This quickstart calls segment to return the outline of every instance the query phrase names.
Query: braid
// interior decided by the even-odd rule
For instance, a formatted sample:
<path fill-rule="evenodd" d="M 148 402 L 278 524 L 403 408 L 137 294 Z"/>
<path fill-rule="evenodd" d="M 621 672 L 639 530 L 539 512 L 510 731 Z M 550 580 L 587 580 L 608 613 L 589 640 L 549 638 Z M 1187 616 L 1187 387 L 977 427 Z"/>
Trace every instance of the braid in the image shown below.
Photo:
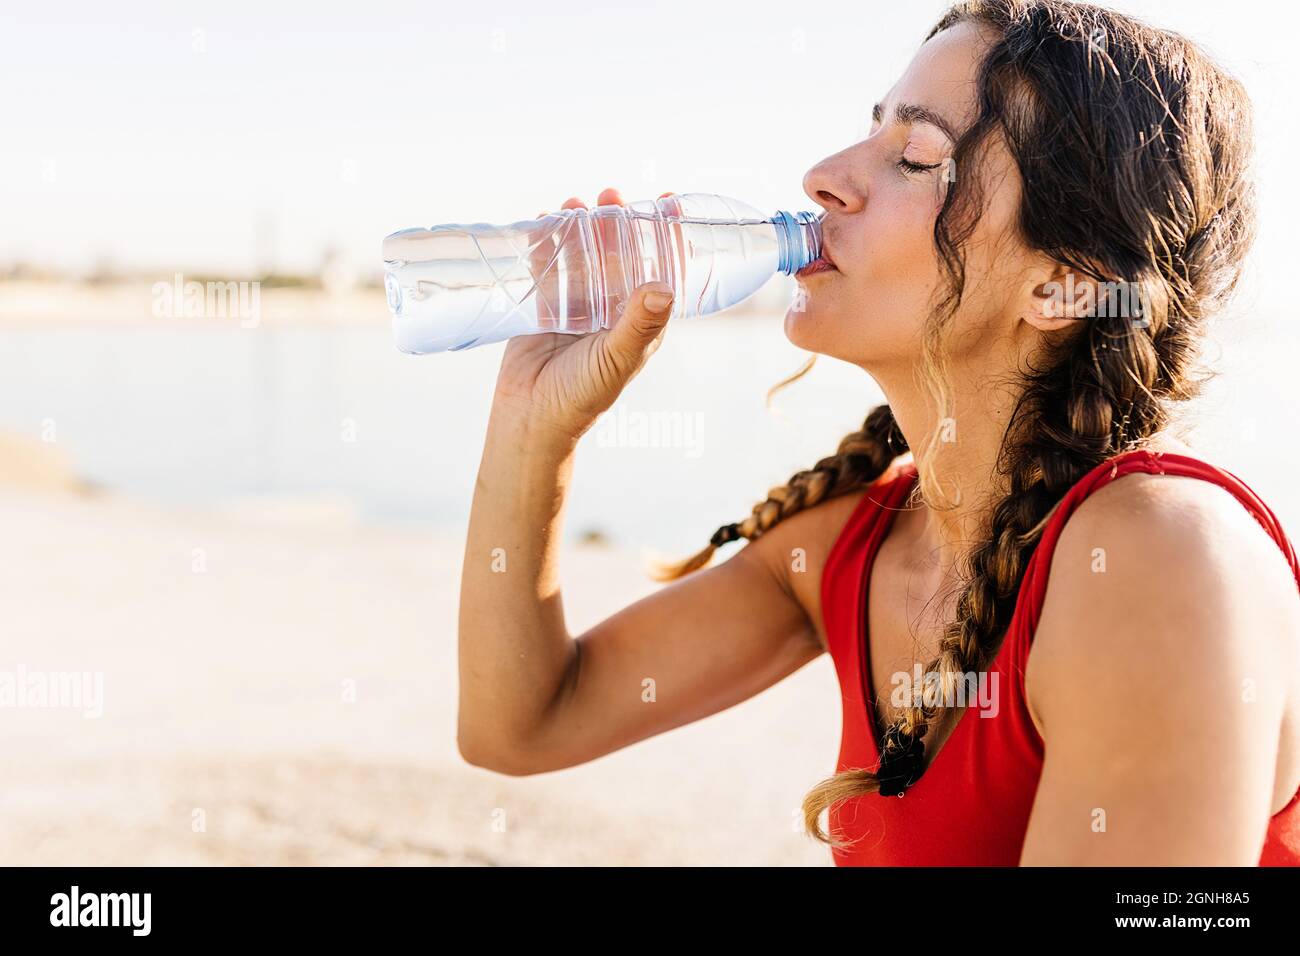
<path fill-rule="evenodd" d="M 925 737 L 956 696 L 953 690 L 970 675 L 985 672 L 996 658 L 1015 610 L 1021 580 L 1047 521 L 1069 488 L 1098 464 L 1157 433 L 1167 423 L 1166 396 L 1158 387 L 1159 364 L 1153 361 L 1157 337 L 1124 321 L 1125 332 L 1115 333 L 1096 321 L 1068 347 L 1066 357 L 1052 368 L 1030 375 L 1014 411 L 998 466 L 1010 489 L 993 510 L 979 546 L 967 559 L 954 619 L 943 630 L 937 656 L 924 667 L 920 687 L 934 686 L 938 693 L 920 695 L 914 706 L 903 708 L 885 730 L 877 770 L 851 770 L 822 782 L 805 797 L 804 812 L 808 831 L 825 842 L 834 843 L 821 829 L 817 818 L 826 807 L 867 793 L 899 797 L 925 773 Z M 1146 369 L 1145 379 L 1134 374 L 1136 369 Z"/>
<path fill-rule="evenodd" d="M 880 775 L 882 795 L 900 794 L 923 774 L 923 748 L 919 745 L 962 678 L 985 671 L 998 654 L 1016 606 L 1020 584 L 1045 525 L 1068 490 L 1096 466 L 1157 434 L 1167 423 L 1166 401 L 1157 389 L 1153 337 L 1138 330 L 1127 330 L 1117 344 L 1099 322 L 1092 322 L 1055 368 L 1030 376 L 1013 414 L 1010 436 L 1000 455 L 999 469 L 1010 490 L 993 509 L 980 544 L 968 558 L 954 618 L 941 637 L 937 658 L 926 665 L 925 674 L 935 674 L 940 700 L 905 709 L 891 727 Z"/>
<path fill-rule="evenodd" d="M 959 569 L 955 616 L 942 632 L 936 656 L 923 669 L 923 694 L 889 720 L 876 769 L 850 768 L 819 784 L 804 798 L 806 829 L 821 841 L 844 847 L 821 830 L 820 812 L 865 794 L 900 795 L 926 772 L 926 735 L 955 704 L 953 688 L 971 674 L 984 673 L 996 658 L 1014 613 L 1021 582 L 1046 524 L 1069 489 L 1103 461 L 1146 444 L 1169 425 L 1172 406 L 1196 396 L 1207 379 L 1194 376 L 1205 318 L 1222 306 L 1235 286 L 1253 236 L 1254 204 L 1248 173 L 1250 110 L 1243 89 L 1183 39 L 1091 5 L 1037 0 L 965 0 L 948 13 L 931 35 L 967 19 L 982 23 L 999 33 L 978 77 L 980 116 L 953 150 L 959 165 L 991 130 L 998 129 L 1018 162 L 1022 189 L 1019 225 L 1026 244 L 1103 287 L 1104 309 L 1086 317 L 1077 333 L 1051 347 L 1045 363 L 1017 376 L 1017 398 L 997 459 L 995 501 Z M 936 335 L 961 305 L 965 280 L 963 246 L 982 200 L 977 176 L 951 184 L 935 223 L 935 244 L 950 287 L 926 333 Z M 1087 39 L 1103 23 L 1111 69 L 1097 71 Z M 1074 216 L 1058 216 L 1062 195 L 1072 196 Z M 944 392 L 927 364 L 922 370 L 941 396 Z M 1150 70 L 1149 82 L 1133 85 L 1129 78 Z M 1100 148 L 1109 160 L 1093 162 Z"/>
<path fill-rule="evenodd" d="M 783 485 L 772 488 L 764 501 L 755 505 L 750 515 L 742 521 L 722 526 L 714 534 L 705 548 L 680 563 L 657 566 L 651 575 L 657 580 L 670 582 L 708 564 L 716 550 L 727 543 L 743 538 L 754 541 L 781 521 L 821 502 L 866 486 L 885 472 L 897 457 L 908 451 L 907 443 L 888 405 L 880 405 L 871 411 L 861 429 L 846 436 L 840 443 L 835 454 L 817 462 L 812 469 L 798 472 Z"/>

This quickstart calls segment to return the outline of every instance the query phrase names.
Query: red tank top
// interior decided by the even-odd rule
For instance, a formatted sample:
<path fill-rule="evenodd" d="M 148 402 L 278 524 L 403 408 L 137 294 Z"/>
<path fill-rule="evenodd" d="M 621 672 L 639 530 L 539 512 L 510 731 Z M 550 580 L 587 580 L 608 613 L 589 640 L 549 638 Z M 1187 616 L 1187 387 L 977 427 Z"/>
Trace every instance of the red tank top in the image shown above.
<path fill-rule="evenodd" d="M 829 825 L 832 835 L 859 841 L 850 848 L 832 850 L 836 865 L 1017 866 L 1043 762 L 1044 744 L 1030 717 L 1023 679 L 1032 639 L 1045 597 L 1052 554 L 1066 520 L 1088 495 L 1118 477 L 1137 471 L 1202 478 L 1226 488 L 1249 510 L 1283 550 L 1300 588 L 1300 563 L 1274 514 L 1239 478 L 1224 470 L 1186 456 L 1140 450 L 1117 456 L 1093 469 L 1070 489 L 1048 523 L 1024 573 L 1009 631 L 989 672 L 997 674 L 1000 705 L 995 717 L 965 713 L 924 775 L 900 799 L 871 794 L 848 801 L 830 810 Z M 867 584 L 871 565 L 899 507 L 903 506 L 918 478 L 914 463 L 894 466 L 865 493 L 828 555 L 821 586 L 825 633 L 842 691 L 843 727 L 838 769 L 876 768 L 879 745 L 872 730 L 874 705 L 865 631 Z M 1300 795 L 1298 791 L 1286 807 L 1271 818 L 1260 861 L 1261 866 L 1300 865 Z"/>

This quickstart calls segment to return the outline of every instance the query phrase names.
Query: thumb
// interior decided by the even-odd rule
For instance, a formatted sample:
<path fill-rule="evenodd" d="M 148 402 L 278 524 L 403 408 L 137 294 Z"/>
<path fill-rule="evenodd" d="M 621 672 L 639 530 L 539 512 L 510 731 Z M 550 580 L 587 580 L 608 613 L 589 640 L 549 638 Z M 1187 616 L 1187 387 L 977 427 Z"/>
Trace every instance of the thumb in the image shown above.
<path fill-rule="evenodd" d="M 653 350 L 652 346 L 662 333 L 672 312 L 673 300 L 673 290 L 667 283 L 656 281 L 638 287 L 628 301 L 625 310 L 611 329 L 607 338 L 607 344 L 612 354 L 621 364 L 626 363 L 629 370 L 638 366 Z"/>

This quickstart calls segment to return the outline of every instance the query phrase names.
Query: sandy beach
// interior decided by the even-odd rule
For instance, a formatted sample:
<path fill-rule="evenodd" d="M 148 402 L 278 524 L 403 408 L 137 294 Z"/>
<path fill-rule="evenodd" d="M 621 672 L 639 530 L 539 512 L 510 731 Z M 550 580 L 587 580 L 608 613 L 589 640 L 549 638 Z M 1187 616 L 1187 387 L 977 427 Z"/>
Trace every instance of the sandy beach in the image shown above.
<path fill-rule="evenodd" d="M 840 697 L 831 661 L 823 656 L 767 692 L 730 710 L 575 769 L 516 779 L 468 766 L 455 749 L 457 606 L 464 526 L 497 358 L 481 349 L 426 363 L 396 354 L 371 300 L 321 305 L 317 292 L 268 291 L 257 330 L 222 321 L 158 319 L 139 285 L 62 294 L 0 283 L 6 350 L 0 357 L 0 601 L 7 627 L 0 663 L 0 862 L 13 864 L 830 865 L 829 851 L 803 834 L 798 809 L 805 792 L 835 767 Z M 763 391 L 800 364 L 770 318 L 739 338 L 722 319 L 679 328 L 624 398 L 630 414 L 671 413 L 705 426 L 661 448 L 596 433 L 580 453 L 563 562 L 567 623 L 576 634 L 659 586 L 644 575 L 646 542 L 666 557 L 697 546 L 718 521 L 743 515 L 768 484 L 823 456 L 878 399 L 851 368 L 824 363 L 770 415 Z M 1241 474 L 1290 528 L 1300 523 L 1292 432 L 1290 325 L 1254 319 L 1225 329 L 1225 381 L 1200 410 L 1203 454 Z M 19 675 L 88 675 L 101 683 L 94 708 L 9 701 Z"/>
<path fill-rule="evenodd" d="M 573 770 L 513 779 L 465 765 L 454 743 L 456 609 L 461 539 L 362 525 L 338 501 L 247 502 L 199 508 L 161 505 L 33 483 L 0 489 L 0 596 L 8 631 L 1 671 L 102 673 L 102 716 L 74 707 L 9 706 L 0 709 L 4 732 L 0 860 L 9 864 L 437 864 L 768 864 L 829 865 L 828 854 L 796 828 L 796 809 L 805 790 L 834 765 L 839 719 L 834 672 L 824 657 L 768 692 L 732 710 Z M 581 629 L 655 587 L 641 572 L 642 556 L 595 546 L 573 546 L 565 556 L 566 583 L 566 599 L 571 628 Z"/>
<path fill-rule="evenodd" d="M 863 450 L 860 434 L 894 413 L 933 490 L 957 495 L 947 522 L 933 493 L 892 540 L 872 614 L 920 652 L 950 607 L 951 559 L 1007 475 L 1045 478 L 1052 495 L 1089 452 L 1164 431 L 1250 487 L 1300 549 L 1300 331 L 1291 294 L 1297 71 L 1298 6 L 1131 0 L 1115 4 L 730 4 L 394 3 L 350 5 L 81 3 L 7 8 L 6 217 L 0 260 L 0 866 L 174 866 L 833 866 L 831 848 L 806 834 L 801 802 L 838 768 L 843 699 L 827 653 L 747 702 L 574 768 L 517 778 L 469 765 L 457 750 L 459 596 L 468 520 L 493 409 L 529 407 L 529 434 L 566 402 L 582 410 L 629 365 L 606 346 L 628 341 L 638 309 L 622 293 L 655 277 L 674 291 L 668 328 L 575 446 L 559 541 L 565 626 L 576 636 L 662 587 L 647 574 L 653 560 L 683 559 L 747 520 L 809 500 L 778 489 L 854 472 L 818 464 Z M 1148 822 L 1154 860 L 1239 852 L 1240 835 L 1221 826 L 1179 838 L 1151 792 L 1111 807 L 1106 786 L 1079 789 L 1045 786 L 1033 828 L 1041 859 L 1131 862 L 1134 849 L 1080 837 Z M 875 805 L 907 809 L 926 844 L 1000 852 L 1014 842 L 1021 800 L 943 830 L 938 803 L 880 798 Z M 598 317 L 617 334 L 557 359 L 558 334 L 510 352 L 498 335 L 540 331 L 545 311 L 575 334 Z M 1120 564 L 1125 604 L 1154 617 L 1142 582 L 1179 578 L 1158 550 Z M 239 901 L 185 894 L 204 926 L 263 932 Z M 1243 807 L 1267 769 L 1256 747 L 1214 806 Z M 1187 511 L 1226 576 L 1240 542 Z M 1030 877 L 1053 918 L 1090 897 Z M 1097 764 L 1114 771 L 1147 757 L 1137 733 Z M 708 622 L 766 603 L 747 593 L 713 598 Z M 1142 766 L 1165 784 L 1186 771 L 1174 746 Z M 1196 587 L 1214 613 L 1247 615 L 1235 592 Z M 1118 902 L 1096 895 L 1069 927 L 1108 920 Z M 1149 687 L 1205 675 L 1187 652 Z M 854 599 L 857 660 L 869 663 L 865 594 Z M 976 771 L 1009 764 L 1000 740 L 974 750 Z M 1218 665 L 1265 660 L 1235 633 Z M 1204 381 L 1203 396 L 1158 415 L 1153 403 Z M 1079 614 L 1068 628 L 1115 638 L 1104 614 Z M 1051 382 L 1050 403 L 1020 393 L 1022 373 Z M 158 934 L 187 926 L 159 892 Z M 885 671 L 844 663 L 851 691 Z M 427 910 L 389 905 L 381 932 Z M 1146 730 L 1183 730 L 1157 702 Z M 1029 434 L 1029 466 L 998 453 Z M 790 549 L 800 571 L 827 540 Z M 286 934 L 305 922 L 275 894 Z M 717 659 L 736 660 L 734 644 L 709 633 Z M 686 618 L 651 614 L 660 639 Z M 874 702 L 851 693 L 850 727 Z M 1200 609 L 1187 601 L 1164 618 L 1185 623 Z M 875 664 L 895 656 L 876 626 Z M 943 796 L 966 800 L 975 769 Z M 1055 736 L 1049 765 L 1074 766 Z M 1182 889 L 1144 882 L 1123 895 Z M 492 533 L 526 542 L 534 526 Z M 1116 663 L 1088 644 L 1097 671 Z M 1192 886 L 1222 898 L 1234 885 Z"/>

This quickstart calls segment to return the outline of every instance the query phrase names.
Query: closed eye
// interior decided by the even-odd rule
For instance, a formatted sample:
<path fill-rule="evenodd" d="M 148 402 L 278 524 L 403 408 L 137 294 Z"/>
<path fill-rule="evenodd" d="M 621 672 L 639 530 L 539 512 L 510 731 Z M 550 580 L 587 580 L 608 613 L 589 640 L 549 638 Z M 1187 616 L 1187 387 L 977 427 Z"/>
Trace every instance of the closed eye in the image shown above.
<path fill-rule="evenodd" d="M 901 158 L 897 164 L 899 168 L 909 173 L 919 173 L 934 170 L 940 167 L 943 163 L 925 164 L 920 164 L 910 161 L 905 158 Z"/>

